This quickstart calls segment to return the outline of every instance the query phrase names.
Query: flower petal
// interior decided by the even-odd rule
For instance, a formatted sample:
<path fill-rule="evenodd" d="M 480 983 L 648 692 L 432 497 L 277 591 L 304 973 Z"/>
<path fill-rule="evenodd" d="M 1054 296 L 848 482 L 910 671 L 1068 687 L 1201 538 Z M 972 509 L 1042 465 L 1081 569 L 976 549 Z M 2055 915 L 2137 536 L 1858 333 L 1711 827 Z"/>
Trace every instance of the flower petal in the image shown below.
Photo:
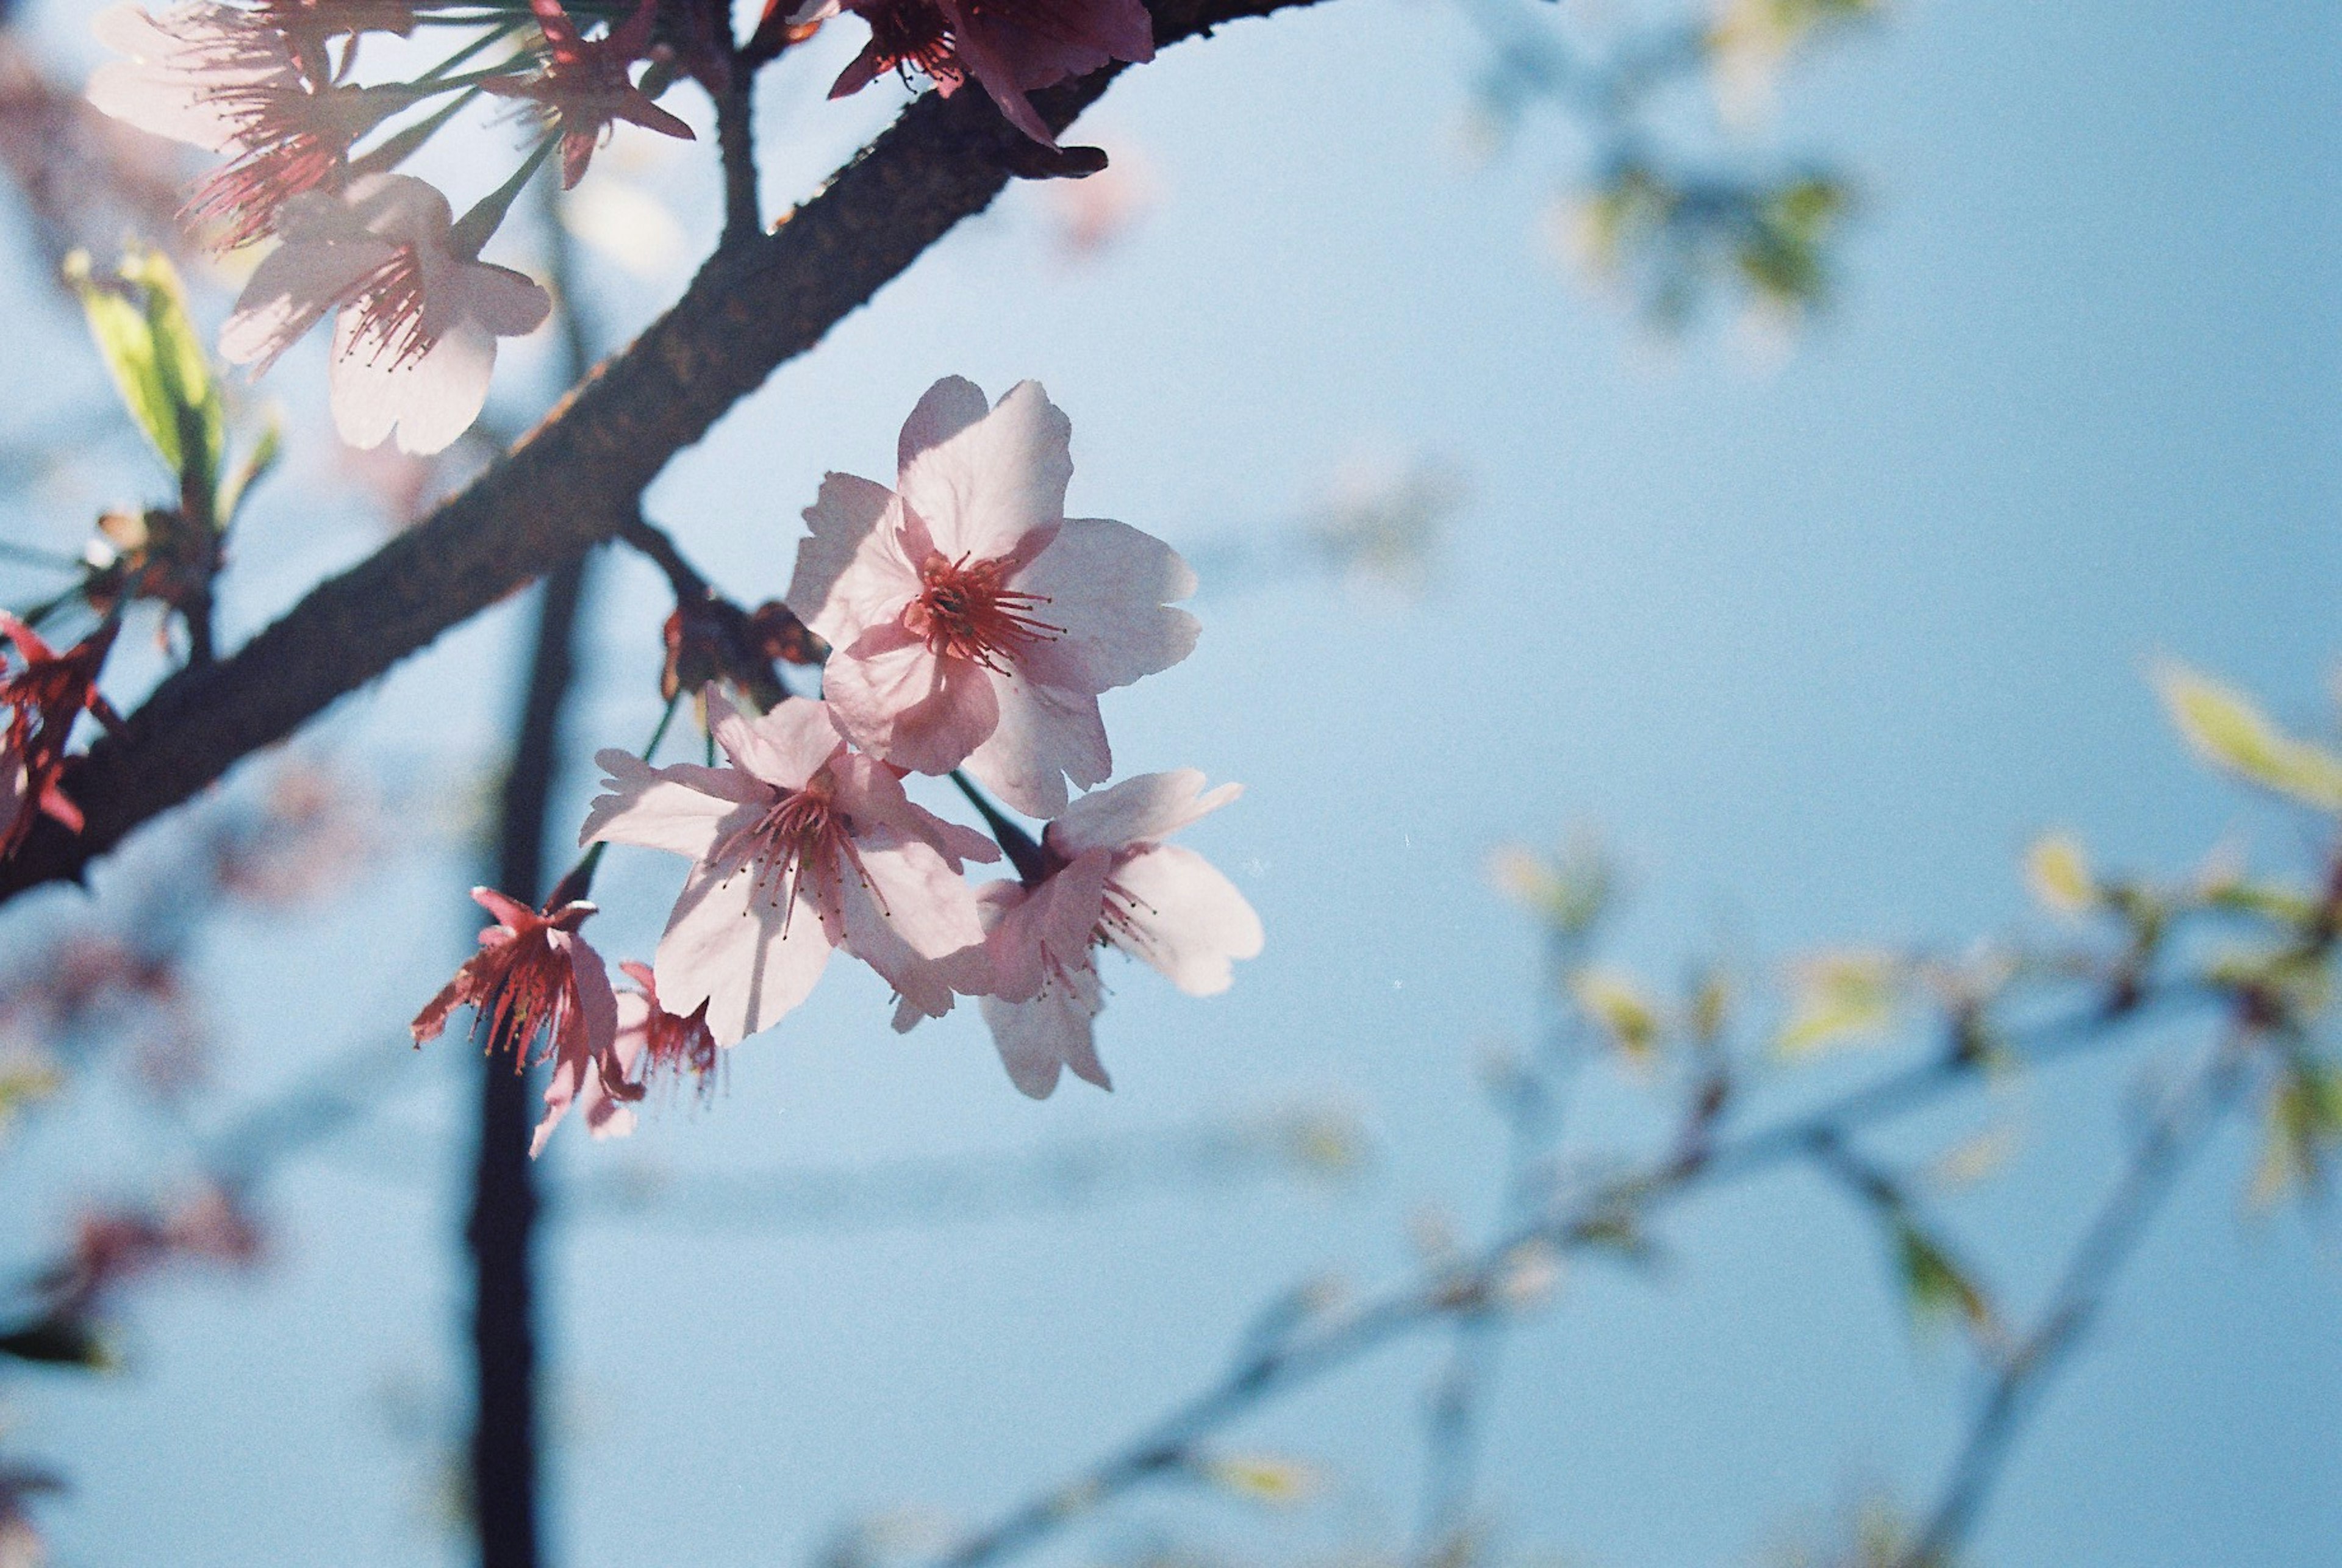
<path fill-rule="evenodd" d="M 966 378 L 955 375 L 939 379 L 925 393 L 901 429 L 898 438 L 898 471 L 908 468 L 916 455 L 946 441 L 986 417 L 990 406 L 982 390 Z"/>
<path fill-rule="evenodd" d="M 718 1044 L 729 1046 L 774 1024 L 812 993 L 835 944 L 822 910 L 816 906 L 810 881 L 794 909 L 781 910 L 746 870 L 701 865 L 687 880 L 655 956 L 656 986 L 668 1010 L 689 1014 L 705 999 L 708 1028 Z"/>
<path fill-rule="evenodd" d="M 856 743 L 896 765 L 924 774 L 943 774 L 960 765 L 996 730 L 1000 711 L 992 674 L 971 661 L 937 654 L 899 624 L 873 626 L 846 648 L 835 651 L 824 672 L 824 693 L 842 731 Z"/>
<path fill-rule="evenodd" d="M 1231 959 L 1256 957 L 1263 947 L 1263 932 L 1257 915 L 1239 891 L 1203 857 L 1181 846 L 1157 846 L 1118 865 L 1109 884 L 1108 903 L 1123 914 L 1127 926 L 1107 922 L 1115 944 L 1151 965 L 1189 995 L 1207 995 L 1225 991 L 1232 982 Z"/>
<path fill-rule="evenodd" d="M 766 792 L 755 781 L 734 770 L 677 764 L 659 769 L 622 750 L 609 749 L 597 753 L 596 761 L 606 771 L 605 792 L 592 803 L 579 837 L 580 845 L 599 840 L 636 844 L 705 861 L 719 841 L 753 820 Z"/>
<path fill-rule="evenodd" d="M 1206 775 L 1199 770 L 1189 768 L 1136 776 L 1075 801 L 1046 830 L 1046 842 L 1057 854 L 1070 857 L 1100 848 L 1117 851 L 1136 844 L 1158 842 L 1238 798 L 1244 786 L 1231 782 L 1207 792 L 1203 789 Z"/>
<path fill-rule="evenodd" d="M 896 542 L 899 517 L 894 514 L 895 494 L 876 483 L 849 474 L 826 474 L 815 504 L 803 514 L 811 534 L 799 544 L 795 573 L 786 598 L 790 608 L 815 632 L 836 645 L 849 642 L 866 627 L 893 617 L 919 590 L 918 577 Z"/>
<path fill-rule="evenodd" d="M 1067 520 L 1048 547 L 1014 578 L 1014 587 L 1046 599 L 1046 619 L 1066 630 L 1063 637 L 1036 646 L 1024 662 L 1038 678 L 1060 685 L 1103 692 L 1175 665 L 1193 651 L 1200 627 L 1193 614 L 1166 606 L 1195 593 L 1197 579 L 1182 557 L 1163 542 L 1126 524 L 1104 519 Z M 1067 665 L 1078 660 L 1079 678 Z"/>
<path fill-rule="evenodd" d="M 1096 695 L 1048 686 L 1014 676 L 993 683 L 1000 705 L 999 721 L 992 734 L 966 758 L 965 768 L 1017 810 L 1034 817 L 1053 817 L 1068 807 L 1065 774 L 1085 787 L 1101 783 L 1111 775 L 1111 755 Z"/>
<path fill-rule="evenodd" d="M 926 523 L 937 550 L 949 558 L 992 559 L 1012 554 L 1026 532 L 1062 522 L 1066 489 L 1072 474 L 1069 420 L 1050 402 L 1038 383 L 1027 381 L 1014 387 L 982 418 L 916 454 L 902 469 L 898 488 L 906 504 Z"/>
<path fill-rule="evenodd" d="M 1063 1066 L 1103 1089 L 1111 1090 L 1110 1079 L 1096 1054 L 1091 1026 L 1103 1004 L 1095 967 L 1086 961 L 1075 973 L 1058 980 L 1036 1000 L 1017 1004 L 989 995 L 981 999 L 978 1004 L 1008 1075 L 1020 1092 L 1041 1100 L 1052 1094 Z"/>

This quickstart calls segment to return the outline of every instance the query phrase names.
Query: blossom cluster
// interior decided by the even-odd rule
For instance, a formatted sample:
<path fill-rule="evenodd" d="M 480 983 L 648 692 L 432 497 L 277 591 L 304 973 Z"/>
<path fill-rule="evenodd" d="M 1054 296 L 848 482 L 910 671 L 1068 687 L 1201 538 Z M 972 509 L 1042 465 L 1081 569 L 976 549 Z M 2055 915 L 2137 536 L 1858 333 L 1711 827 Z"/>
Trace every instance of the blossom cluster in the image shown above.
<path fill-rule="evenodd" d="M 721 765 L 654 764 L 621 749 L 597 754 L 606 776 L 579 835 L 589 855 L 540 910 L 485 888 L 474 894 L 496 918 L 475 955 L 415 1022 L 417 1043 L 438 1035 L 455 1006 L 474 1005 L 491 1048 L 552 1064 L 536 1148 L 573 1108 L 597 1135 L 626 1132 L 649 1080 L 663 1071 L 706 1080 L 725 1049 L 776 1025 L 809 995 L 835 951 L 865 962 L 893 987 L 897 1031 L 976 998 L 1013 1083 L 1029 1096 L 1046 1097 L 1065 1071 L 1107 1088 L 1092 1031 L 1105 996 L 1096 954 L 1119 948 L 1197 996 L 1226 989 L 1233 960 L 1260 952 L 1259 919 L 1223 873 L 1169 838 L 1240 793 L 1186 769 L 1114 783 L 1099 694 L 1173 665 L 1192 651 L 1199 627 L 1176 603 L 1194 591 L 1194 574 L 1168 545 L 1118 521 L 1066 516 L 1071 427 L 1036 383 L 1019 384 L 995 403 L 956 376 L 931 387 L 902 427 L 895 486 L 833 472 L 809 509 L 786 605 L 828 648 L 820 698 L 789 696 L 761 714 L 744 713 L 712 682 L 701 700 Z M 596 908 L 583 897 L 601 844 L 667 851 L 690 865 L 651 966 L 624 965 L 636 989 L 620 995 L 579 928 Z M 909 798 L 911 774 L 952 776 L 985 816 L 990 834 L 944 819 Z M 971 886 L 966 870 L 1005 856 L 1016 876 Z M 1029 835 L 992 804 L 991 796 L 1046 824 Z"/>
<path fill-rule="evenodd" d="M 575 185 L 617 121 L 690 140 L 691 125 L 656 100 L 685 76 L 716 94 L 845 10 L 868 23 L 871 41 L 835 84 L 832 97 L 856 91 L 886 73 L 923 74 L 948 96 L 972 75 L 1011 123 L 1052 150 L 1057 143 L 1026 95 L 1110 63 L 1152 58 L 1152 25 L 1141 0 L 823 0 L 792 12 L 772 11 L 746 47 L 711 35 L 707 8 L 692 0 L 642 0 L 604 11 L 605 1 L 510 0 L 180 0 L 156 14 L 124 0 L 96 18 L 97 37 L 118 55 L 94 73 L 87 96 L 106 115 L 225 159 L 197 186 L 183 215 L 225 250 L 275 238 L 222 332 L 221 354 L 260 373 L 327 315 L 334 318 L 330 404 L 342 438 L 363 448 L 391 439 L 410 454 L 442 451 L 472 424 L 485 404 L 500 338 L 529 335 L 548 317 L 551 296 L 528 275 L 479 259 L 521 189 L 556 150 L 565 185 Z M 482 94 L 517 104 L 537 138 L 511 177 L 458 217 L 442 191 L 397 167 Z M 366 35 L 448 36 L 461 43 L 435 65 L 403 79 L 359 83 L 355 69 Z"/>

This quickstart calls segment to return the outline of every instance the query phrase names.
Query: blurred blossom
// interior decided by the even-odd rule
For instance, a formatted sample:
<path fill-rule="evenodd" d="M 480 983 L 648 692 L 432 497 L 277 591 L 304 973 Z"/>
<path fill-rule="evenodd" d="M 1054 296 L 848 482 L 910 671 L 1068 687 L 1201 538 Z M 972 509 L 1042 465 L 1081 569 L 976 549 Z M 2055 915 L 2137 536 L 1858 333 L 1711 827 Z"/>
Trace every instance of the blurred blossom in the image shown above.
<path fill-rule="evenodd" d="M 54 273 L 65 254 L 76 248 L 115 245 L 125 232 L 160 235 L 175 234 L 179 195 L 169 145 L 114 121 L 90 106 L 79 93 L 52 81 L 13 34 L 0 32 L 0 167 L 21 194 Z"/>
<path fill-rule="evenodd" d="M 1580 834 L 1558 853 L 1543 852 L 1520 844 L 1503 844 L 1489 854 L 1486 874 L 1495 890 L 1532 914 L 1557 936 L 1578 936 L 1589 931 L 1613 896 L 1615 874 L 1607 854 L 1591 835 Z"/>
<path fill-rule="evenodd" d="M 1330 572 L 1408 594 L 1420 594 L 1429 583 L 1448 520 L 1469 496 L 1469 487 L 1459 470 L 1441 458 L 1377 453 L 1355 459 L 1339 472 L 1326 497 L 1303 519 L 1303 534 L 1311 550 Z"/>
<path fill-rule="evenodd" d="M 1792 964 L 1789 974 L 1794 1001 L 1788 1020 L 1773 1044 L 1777 1054 L 1786 1059 L 1804 1058 L 1852 1044 L 1873 1043 L 1894 1023 L 1903 994 L 1904 973 L 1898 956 L 1884 951 L 1851 950 L 1813 954 Z"/>
<path fill-rule="evenodd" d="M 0 1568 L 38 1568 L 48 1560 L 45 1542 L 31 1517 L 28 1503 L 33 1497 L 65 1491 L 63 1481 L 48 1471 L 0 1459 Z"/>
<path fill-rule="evenodd" d="M 1877 16 L 1885 9 L 1881 0 L 1720 0 L 1707 40 L 1712 79 L 1719 116 L 1730 125 L 1746 125 L 1770 115 L 1781 71 L 1796 53 L 1825 31 Z"/>
<path fill-rule="evenodd" d="M 1280 1507 L 1291 1507 L 1311 1501 L 1325 1489 L 1326 1477 L 1316 1467 L 1285 1456 L 1263 1453 L 1214 1455 L 1197 1462 L 1200 1473 L 1227 1493 L 1252 1502 Z"/>
<path fill-rule="evenodd" d="M 1071 265 L 1093 261 L 1104 251 L 1121 241 L 1158 204 L 1159 186 L 1148 160 L 1127 148 L 1116 148 L 1106 168 L 1080 179 L 1049 181 L 1042 187 L 1054 221 L 1054 238 L 1058 259 Z"/>
<path fill-rule="evenodd" d="M 176 1262 L 208 1262 L 234 1268 L 249 1268 L 261 1258 L 265 1243 L 259 1225 L 233 1193 L 217 1187 L 205 1187 L 165 1212 L 127 1207 L 91 1210 L 79 1220 L 68 1257 L 42 1279 L 40 1287 L 54 1313 L 75 1319 L 104 1311 L 125 1286 Z"/>
<path fill-rule="evenodd" d="M 306 901 L 351 882 L 381 844 L 380 804 L 356 778 L 319 761 L 287 758 L 274 770 L 265 799 L 215 824 L 208 849 L 212 877 L 222 893 L 258 905 L 281 908 Z"/>
<path fill-rule="evenodd" d="M 1665 332 L 1686 328 L 1711 295 L 1730 291 L 1779 322 L 1794 322 L 1828 299 L 1827 248 L 1852 206 L 1852 192 L 1843 181 L 1825 173 L 1795 170 L 1776 177 L 1686 177 L 1640 160 L 1626 159 L 1610 171 L 1589 197 L 1567 199 L 1553 213 L 1552 232 L 1557 254 L 1619 289 Z"/>
<path fill-rule="evenodd" d="M 561 204 L 561 221 L 575 239 L 635 278 L 656 283 L 675 274 L 690 260 L 689 237 L 670 206 L 647 182 L 605 171 L 570 194 Z M 626 144 L 619 143 L 605 165 L 617 163 Z"/>

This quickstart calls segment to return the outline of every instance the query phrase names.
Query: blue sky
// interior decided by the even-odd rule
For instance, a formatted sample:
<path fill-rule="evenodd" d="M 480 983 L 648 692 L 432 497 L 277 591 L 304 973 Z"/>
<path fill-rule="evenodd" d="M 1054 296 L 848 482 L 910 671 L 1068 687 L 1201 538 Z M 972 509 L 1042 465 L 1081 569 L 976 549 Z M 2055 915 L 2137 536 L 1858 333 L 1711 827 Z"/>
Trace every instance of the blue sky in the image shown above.
<path fill-rule="evenodd" d="M 1550 125 L 1483 165 L 1460 151 L 1475 38 L 1453 10 L 1334 0 L 1176 50 L 1118 85 L 1083 134 L 1145 159 L 1158 199 L 1131 236 L 1086 268 L 1053 257 L 1045 192 L 1020 187 L 778 376 L 659 483 L 654 513 L 744 598 L 778 593 L 821 471 L 885 474 L 900 417 L 936 375 L 1042 380 L 1075 421 L 1075 511 L 1121 518 L 1196 551 L 1306 510 L 1355 454 L 1436 454 L 1469 478 L 1433 592 L 1411 604 L 1329 584 L 1207 584 L 1196 655 L 1107 704 L 1123 771 L 1194 764 L 1249 792 L 1192 835 L 1259 906 L 1270 944 L 1224 999 L 1190 1002 L 1138 971 L 1119 977 L 1101 1042 L 1118 1089 L 1027 1103 L 1007 1086 L 972 1012 L 894 1038 L 878 981 L 841 970 L 789 1025 L 742 1049 L 723 1100 L 656 1116 L 629 1147 L 563 1142 L 555 1179 L 616 1163 L 713 1172 L 839 1165 L 1125 1134 L 1298 1101 L 1355 1110 L 1382 1156 L 1355 1191 L 1246 1187 L 934 1228 L 714 1232 L 577 1219 L 554 1242 L 557 1541 L 575 1564 L 801 1561 L 856 1511 L 904 1505 L 973 1522 L 1058 1477 L 1216 1373 L 1264 1301 L 1326 1269 L 1368 1286 L 1406 1268 L 1407 1216 L 1436 1204 L 1476 1225 L 1492 1203 L 1499 1139 L 1471 1080 L 1478 1052 L 1536 1026 L 1532 936 L 1480 881 L 1490 845 L 1597 826 L 1630 868 L 1620 957 L 1656 975 L 1718 944 L 1756 959 L 1848 942 L 1951 942 L 2027 918 L 2014 862 L 2037 830 L 2071 827 L 2102 861 L 2177 873 L 2232 832 L 2283 864 L 2307 835 L 2200 774 L 2167 735 L 2143 674 L 2171 654 L 2251 687 L 2304 728 L 2327 725 L 2338 541 L 2335 20 L 2321 8 L 1915 3 L 1786 85 L 1778 145 L 1842 160 L 1865 190 L 1837 305 L 1781 357 L 1719 327 L 1664 348 L 1549 255 L 1541 224 L 1576 147 Z M 1517 1341 L 1496 1408 L 1488 1498 L 1501 1542 L 1524 1556 L 1634 1568 L 1742 1561 L 1877 1486 L 1925 1498 L 1973 1386 L 1958 1347 L 1912 1341 L 1860 1220 L 1809 1180 L 1779 1179 L 1701 1203 L 1667 1227 L 1676 1265 L 1656 1283 L 1583 1269 Z M 385 1387 L 455 1393 L 458 1049 L 397 1060 L 381 1124 L 289 1171 L 276 1188 L 285 1254 L 258 1283 L 169 1285 L 141 1303 L 135 1372 L 106 1385 L 33 1384 L 13 1402 L 25 1443 L 71 1466 L 79 1491 L 51 1516 L 65 1561 L 415 1563 L 446 1554 L 422 1515 L 426 1462 L 382 1416 Z M 2331 1242 L 2295 1217 L 2244 1218 L 2242 1136 L 2217 1146 L 2146 1246 L 2097 1342 L 2051 1398 L 1977 1545 L 1995 1565 L 2309 1563 L 2342 1561 L 2342 1281 Z M 417 842 L 349 908 L 294 925 L 236 921 L 215 943 L 232 1070 L 262 1085 L 400 1028 L 462 949 L 466 852 L 444 834 Z M 1323 1465 L 1327 1493 L 1292 1515 L 1157 1497 L 1076 1541 L 1094 1553 L 1180 1532 L 1257 1563 L 1398 1543 L 1412 1523 L 1430 1341 L 1376 1359 L 1238 1430 L 1230 1443 Z M 2007 1106 L 2028 1140 L 2013 1171 L 1945 1211 L 2027 1303 L 2107 1175 L 2127 1070 L 2044 1075 Z M 505 611 L 440 643 L 330 721 L 335 742 L 451 792 L 494 757 L 519 623 Z M 658 584 L 629 560 L 604 571 L 578 747 L 637 742 L 653 717 Z M 254 519 L 233 610 L 255 622 L 368 535 L 283 485 Z M 818 60 L 767 95 L 767 195 L 795 195 L 886 115 L 876 98 L 824 108 Z M 613 854 L 602 887 L 605 950 L 646 952 L 674 890 L 671 861 Z M 76 1104 L 19 1154 L 92 1174 L 140 1155 L 133 1126 Z M 673 285 L 613 275 L 596 300 L 613 331 L 646 319 Z M 707 182 L 668 174 L 686 228 L 711 221 Z M 1643 1124 L 1606 1093 L 1583 1131 L 1627 1139 Z M 315 365 L 287 364 L 280 396 L 314 399 Z M 75 325 L 39 327 L 69 364 Z"/>

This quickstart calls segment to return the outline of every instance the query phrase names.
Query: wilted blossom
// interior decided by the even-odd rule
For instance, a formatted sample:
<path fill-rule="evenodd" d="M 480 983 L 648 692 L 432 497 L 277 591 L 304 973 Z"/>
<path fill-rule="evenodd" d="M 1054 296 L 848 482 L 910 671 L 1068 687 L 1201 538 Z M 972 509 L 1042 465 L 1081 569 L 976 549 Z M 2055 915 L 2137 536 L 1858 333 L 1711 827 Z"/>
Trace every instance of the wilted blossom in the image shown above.
<path fill-rule="evenodd" d="M 665 850 L 695 862 L 656 954 L 656 983 L 665 1006 L 700 1010 L 716 1042 L 726 1046 L 772 1025 L 811 993 L 834 948 L 844 947 L 887 979 L 912 1014 L 942 1015 L 957 994 L 976 994 L 990 981 L 974 897 L 960 875 L 964 861 L 998 859 L 997 848 L 983 835 L 939 818 L 907 800 L 896 774 L 873 757 L 847 752 L 823 703 L 791 699 L 754 721 L 743 717 L 712 687 L 706 696 L 712 731 L 731 765 L 655 767 L 626 752 L 606 749 L 596 758 L 610 776 L 585 822 L 580 842 L 614 841 Z"/>
<path fill-rule="evenodd" d="M 1019 383 L 991 408 L 976 385 L 956 376 L 936 382 L 914 410 L 899 438 L 897 490 L 833 472 L 805 514 L 812 535 L 801 544 L 787 604 L 833 650 L 824 672 L 824 695 L 842 734 L 897 768 L 938 774 L 962 765 L 1022 812 L 1044 817 L 1066 809 L 1067 777 L 1086 787 L 1110 777 L 1112 761 L 1096 696 L 1179 662 L 1195 645 L 1197 622 L 1167 604 L 1194 592 L 1195 575 L 1167 544 L 1116 521 L 1065 517 L 1071 426 L 1036 382 Z"/>
<path fill-rule="evenodd" d="M 76 834 L 83 828 L 83 814 L 60 786 L 65 748 L 79 714 L 88 710 L 108 724 L 120 722 L 95 685 L 118 624 L 110 619 L 88 637 L 61 654 L 18 618 L 0 611 L 0 632 L 13 644 L 19 667 L 0 677 L 0 702 L 7 710 L 5 734 L 0 734 L 0 857 L 14 854 L 28 834 L 36 814 L 46 814 Z"/>
<path fill-rule="evenodd" d="M 596 906 L 575 900 L 539 911 L 487 887 L 475 887 L 472 895 L 497 922 L 478 934 L 479 949 L 413 1021 L 412 1032 L 417 1046 L 440 1035 L 452 1011 L 463 1005 L 476 1009 L 475 1034 L 485 1033 L 489 1054 L 509 1054 L 515 1072 L 528 1064 L 531 1043 L 543 1041 L 535 1059 L 554 1061 L 556 1081 L 565 1073 L 574 1085 L 586 1073 L 598 1074 L 606 1084 L 622 1083 L 625 1075 L 616 1057 L 616 1002 L 604 963 L 576 931 Z M 560 1118 L 557 1110 L 547 1113 L 546 1125 Z"/>
<path fill-rule="evenodd" d="M 222 331 L 219 348 L 227 360 L 263 370 L 326 314 L 337 311 L 330 375 L 332 409 L 340 435 L 353 445 L 370 448 L 396 432 L 398 448 L 412 454 L 436 452 L 455 442 L 480 414 L 492 376 L 497 338 L 531 333 L 547 318 L 552 302 L 543 288 L 517 271 L 481 262 L 452 248 L 452 214 L 445 195 L 421 179 L 395 174 L 365 176 L 339 194 L 308 193 L 286 201 L 277 224 L 284 242 L 255 270 Z"/>
<path fill-rule="evenodd" d="M 631 80 L 630 66 L 647 53 L 658 0 L 641 0 L 631 15 L 598 40 L 584 40 L 559 0 L 528 0 L 545 37 L 550 59 L 542 70 L 521 79 L 491 79 L 482 85 L 490 92 L 535 101 L 560 128 L 564 187 L 574 187 L 585 174 L 596 147 L 621 119 L 681 140 L 696 139 L 690 125 L 658 105 Z"/>
<path fill-rule="evenodd" d="M 704 1001 L 688 1017 L 667 1013 L 659 1004 L 652 970 L 628 961 L 619 966 L 637 988 L 616 993 L 617 1025 L 608 1071 L 589 1061 L 557 1059 L 544 1097 L 545 1114 L 535 1131 L 530 1153 L 540 1154 L 555 1126 L 574 1108 L 580 1114 L 593 1138 L 630 1135 L 636 1121 L 631 1104 L 644 1097 L 649 1083 L 657 1076 L 689 1077 L 706 1093 L 712 1088 L 722 1054 L 706 1024 Z"/>
<path fill-rule="evenodd" d="M 918 72 L 931 78 L 940 95 L 949 96 L 972 75 L 1009 121 L 1036 141 L 1056 148 L 1054 137 L 1025 95 L 1096 70 L 1114 60 L 1145 63 L 1154 55 L 1153 21 L 1139 0 L 827 0 L 799 12 L 798 21 L 818 20 L 849 9 L 870 25 L 871 40 L 832 85 L 832 99 L 856 92 L 884 74 Z"/>
<path fill-rule="evenodd" d="M 99 14 L 92 25 L 100 42 L 125 57 L 102 65 L 93 75 L 86 95 L 99 110 L 144 130 L 229 156 L 230 161 L 202 182 L 189 204 L 186 216 L 209 227 L 225 249 L 247 244 L 270 231 L 285 201 L 339 179 L 352 143 L 405 101 L 396 92 L 371 91 L 335 81 L 325 46 L 331 34 L 411 25 L 411 13 L 403 4 L 235 5 L 195 0 L 153 15 L 126 0 Z"/>
<path fill-rule="evenodd" d="M 993 883 L 981 894 L 994 958 L 996 993 L 979 1004 L 1010 1077 L 1026 1095 L 1046 1098 L 1065 1068 L 1104 1089 L 1111 1084 L 1095 1052 L 1091 1025 L 1103 1003 L 1094 951 L 1110 944 L 1150 964 L 1189 995 L 1215 994 L 1231 984 L 1231 960 L 1256 956 L 1264 944 L 1260 922 L 1243 894 L 1201 855 L 1162 840 L 1237 797 L 1242 786 L 1231 784 L 1206 792 L 1202 773 L 1188 769 L 1136 777 L 1076 801 L 1044 831 L 1044 874 L 1036 884 Z"/>

